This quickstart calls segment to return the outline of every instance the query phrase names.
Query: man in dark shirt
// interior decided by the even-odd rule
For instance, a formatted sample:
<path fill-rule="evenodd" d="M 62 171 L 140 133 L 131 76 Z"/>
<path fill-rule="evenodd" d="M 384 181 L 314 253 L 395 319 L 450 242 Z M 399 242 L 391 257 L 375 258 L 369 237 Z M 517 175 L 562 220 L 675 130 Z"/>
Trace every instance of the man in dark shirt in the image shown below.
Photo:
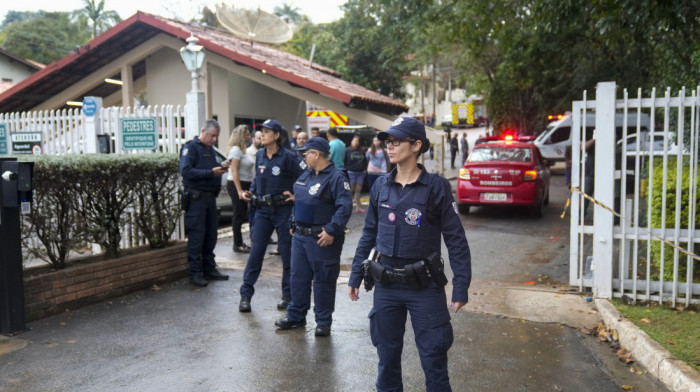
<path fill-rule="evenodd" d="M 217 241 L 217 216 L 216 201 L 221 185 L 221 176 L 227 172 L 230 162 L 221 162 L 213 148 L 218 138 L 220 131 L 220 126 L 216 120 L 207 120 L 202 127 L 201 134 L 183 146 L 180 162 L 180 171 L 183 180 L 185 204 L 187 205 L 185 212 L 185 229 L 188 236 L 188 261 L 190 268 L 190 283 L 199 287 L 207 286 L 207 280 L 228 280 L 228 276 L 219 272 L 216 268 L 213 251 Z"/>

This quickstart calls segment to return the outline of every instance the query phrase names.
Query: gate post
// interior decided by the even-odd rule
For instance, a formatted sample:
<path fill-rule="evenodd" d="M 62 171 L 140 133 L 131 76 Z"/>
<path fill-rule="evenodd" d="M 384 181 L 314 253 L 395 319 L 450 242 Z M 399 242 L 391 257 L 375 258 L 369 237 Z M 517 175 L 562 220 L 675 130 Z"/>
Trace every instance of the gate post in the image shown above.
<path fill-rule="evenodd" d="M 616 82 L 602 82 L 597 84 L 596 90 L 596 110 L 594 155 L 595 153 L 594 188 L 593 197 L 601 203 L 612 208 L 614 201 L 615 135 L 615 100 Z M 612 298 L 613 268 L 613 214 L 602 207 L 594 204 L 593 261 L 594 265 L 593 284 L 593 295 L 597 298 Z"/>

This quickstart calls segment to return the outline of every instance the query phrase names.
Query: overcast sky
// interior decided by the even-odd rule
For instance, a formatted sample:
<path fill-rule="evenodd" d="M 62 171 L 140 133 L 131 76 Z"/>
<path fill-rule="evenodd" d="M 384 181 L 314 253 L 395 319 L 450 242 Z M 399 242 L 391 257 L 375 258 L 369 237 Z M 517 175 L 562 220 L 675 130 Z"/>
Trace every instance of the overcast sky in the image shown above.
<path fill-rule="evenodd" d="M 117 11 L 123 20 L 129 17 L 139 10 L 171 18 L 176 17 L 181 20 L 187 21 L 196 16 L 204 5 L 208 5 L 212 10 L 216 9 L 216 4 L 221 4 L 222 0 L 105 0 L 105 9 Z M 338 19 L 343 16 L 339 7 L 347 0 L 248 0 L 244 2 L 225 2 L 238 7 L 255 8 L 260 7 L 263 11 L 273 12 L 275 6 L 281 6 L 285 2 L 301 9 L 300 13 L 308 16 L 313 23 L 327 23 Z M 83 0 L 32 0 L 18 1 L 2 0 L 0 4 L 0 21 L 2 21 L 9 10 L 24 11 L 35 11 L 39 10 L 54 11 L 72 11 L 83 7 Z"/>

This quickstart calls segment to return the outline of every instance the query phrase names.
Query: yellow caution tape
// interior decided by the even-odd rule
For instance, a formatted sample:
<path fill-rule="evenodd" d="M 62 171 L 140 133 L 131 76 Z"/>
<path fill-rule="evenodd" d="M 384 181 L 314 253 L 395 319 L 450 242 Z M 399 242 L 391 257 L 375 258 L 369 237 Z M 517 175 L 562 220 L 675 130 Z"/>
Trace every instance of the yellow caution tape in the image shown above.
<path fill-rule="evenodd" d="M 626 218 L 608 206 L 598 201 L 591 196 L 582 191 L 577 187 L 571 186 L 571 193 L 576 192 L 593 203 L 599 206 L 612 213 L 613 215 L 618 217 L 622 221 L 626 221 Z M 696 260 L 700 260 L 700 256 L 697 255 L 688 250 L 676 245 L 669 241 L 652 233 L 648 230 L 640 227 L 640 228 L 651 236 L 671 247 L 678 250 Z M 564 210 L 561 216 L 561 219 L 564 219 L 567 210 L 570 205 L 571 197 L 568 197 Z"/>

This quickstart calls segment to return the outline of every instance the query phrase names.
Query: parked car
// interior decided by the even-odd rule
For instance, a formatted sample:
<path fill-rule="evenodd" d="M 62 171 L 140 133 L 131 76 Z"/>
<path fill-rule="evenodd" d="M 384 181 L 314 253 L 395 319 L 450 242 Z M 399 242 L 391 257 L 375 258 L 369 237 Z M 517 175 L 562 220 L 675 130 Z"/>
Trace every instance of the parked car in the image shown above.
<path fill-rule="evenodd" d="M 554 163 L 544 159 L 541 155 L 538 148 L 532 143 L 518 140 L 503 140 L 495 138 L 488 138 L 475 146 L 464 165 L 460 170 L 457 185 L 457 205 L 460 213 L 467 214 L 471 206 L 482 205 L 516 205 L 529 207 L 534 216 L 541 217 L 543 212 L 544 205 L 549 202 L 550 167 Z"/>
<path fill-rule="evenodd" d="M 453 118 L 451 112 L 450 114 L 446 114 L 442 117 L 441 124 L 444 127 L 451 127 L 453 126 L 452 122 Z"/>

